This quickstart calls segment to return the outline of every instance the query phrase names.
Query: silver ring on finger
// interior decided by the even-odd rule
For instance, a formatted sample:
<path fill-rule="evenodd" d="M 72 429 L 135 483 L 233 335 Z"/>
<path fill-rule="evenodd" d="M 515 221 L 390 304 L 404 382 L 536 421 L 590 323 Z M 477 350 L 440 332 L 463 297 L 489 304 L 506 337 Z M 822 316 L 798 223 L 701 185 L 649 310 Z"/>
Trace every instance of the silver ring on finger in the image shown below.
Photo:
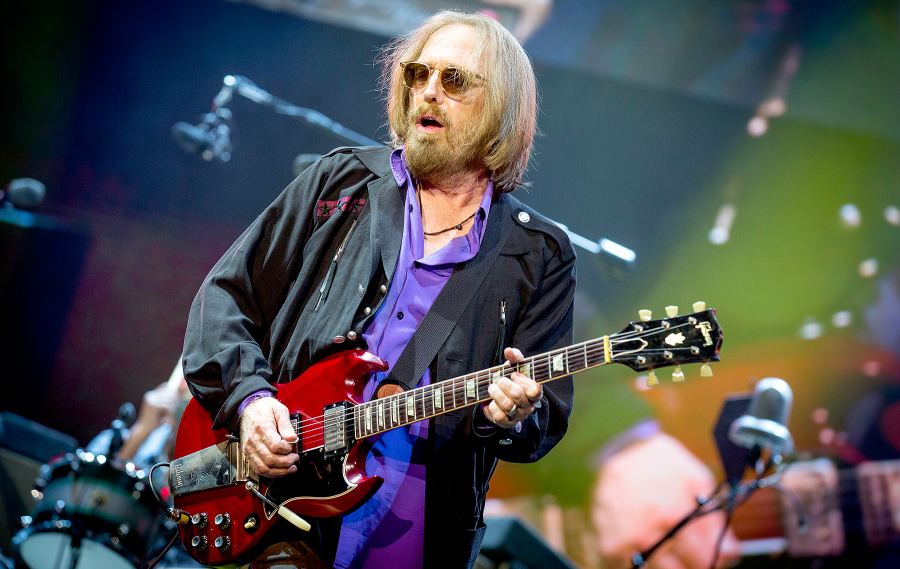
<path fill-rule="evenodd" d="M 505 413 L 508 419 L 512 420 L 516 415 L 518 411 L 518 405 L 514 404 L 510 410 Z"/>

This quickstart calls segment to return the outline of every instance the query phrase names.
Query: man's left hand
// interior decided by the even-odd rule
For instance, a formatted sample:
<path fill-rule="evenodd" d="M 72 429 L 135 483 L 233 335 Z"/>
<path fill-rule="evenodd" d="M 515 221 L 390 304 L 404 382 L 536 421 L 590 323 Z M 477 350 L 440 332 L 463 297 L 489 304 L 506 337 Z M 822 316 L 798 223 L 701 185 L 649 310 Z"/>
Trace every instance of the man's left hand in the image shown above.
<path fill-rule="evenodd" d="M 531 415 L 542 396 L 542 386 L 530 378 L 519 372 L 514 372 L 508 377 L 503 377 L 489 385 L 488 391 L 492 398 L 488 403 L 482 406 L 482 410 L 486 418 L 498 426 L 509 429 Z M 504 353 L 508 363 L 513 364 L 523 361 L 524 355 L 516 348 L 505 348 Z"/>

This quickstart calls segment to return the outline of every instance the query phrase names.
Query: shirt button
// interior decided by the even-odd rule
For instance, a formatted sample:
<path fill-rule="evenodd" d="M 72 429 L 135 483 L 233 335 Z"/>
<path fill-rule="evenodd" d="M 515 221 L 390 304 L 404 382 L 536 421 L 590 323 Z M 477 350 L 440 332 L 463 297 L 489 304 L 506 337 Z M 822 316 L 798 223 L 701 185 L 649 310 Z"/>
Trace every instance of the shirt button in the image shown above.
<path fill-rule="evenodd" d="M 528 223 L 530 220 L 530 214 L 524 211 L 522 211 L 518 213 L 518 220 L 523 223 Z"/>
<path fill-rule="evenodd" d="M 348 332 L 346 336 L 348 340 L 353 341 L 357 338 L 357 334 L 356 332 L 352 330 Z"/>
<path fill-rule="evenodd" d="M 365 315 L 370 315 L 372 310 L 371 309 L 370 307 L 365 307 L 363 312 L 364 312 Z"/>
<path fill-rule="evenodd" d="M 379 287 L 379 290 L 381 294 L 386 294 L 387 292 L 387 288 L 384 284 Z"/>
<path fill-rule="evenodd" d="M 345 341 L 345 337 L 340 335 L 333 338 L 333 342 L 337 344 L 343 343 Z"/>
<path fill-rule="evenodd" d="M 402 320 L 404 317 L 404 313 L 401 311 L 397 313 L 397 316 L 398 320 Z"/>

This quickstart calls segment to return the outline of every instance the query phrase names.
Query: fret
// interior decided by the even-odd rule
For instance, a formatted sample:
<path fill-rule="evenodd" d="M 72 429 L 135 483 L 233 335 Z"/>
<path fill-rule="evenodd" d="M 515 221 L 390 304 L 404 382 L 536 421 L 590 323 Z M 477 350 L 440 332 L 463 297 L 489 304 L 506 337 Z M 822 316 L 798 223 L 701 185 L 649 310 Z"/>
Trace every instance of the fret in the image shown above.
<path fill-rule="evenodd" d="M 584 364 L 583 369 L 585 369 L 589 366 L 588 359 L 588 353 L 587 349 L 588 345 L 588 342 L 584 342 L 582 345 L 583 352 Z"/>
<path fill-rule="evenodd" d="M 503 369 L 502 367 L 490 372 L 489 371 L 489 375 L 490 383 L 496 383 L 500 378 L 504 376 Z"/>

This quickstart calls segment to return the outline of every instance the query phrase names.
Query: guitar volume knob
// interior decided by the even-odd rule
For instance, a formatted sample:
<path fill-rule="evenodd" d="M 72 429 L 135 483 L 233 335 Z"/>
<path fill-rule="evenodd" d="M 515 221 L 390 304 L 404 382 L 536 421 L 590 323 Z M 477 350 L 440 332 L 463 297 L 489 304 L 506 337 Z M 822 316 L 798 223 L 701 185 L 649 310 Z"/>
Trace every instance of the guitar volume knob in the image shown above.
<path fill-rule="evenodd" d="M 214 523 L 218 528 L 223 530 L 227 529 L 230 525 L 231 521 L 230 514 L 226 513 L 221 513 L 216 515 L 214 519 Z"/>
<path fill-rule="evenodd" d="M 214 546 L 218 549 L 223 552 L 227 551 L 230 547 L 230 538 L 226 536 L 218 536 L 214 541 Z"/>
<path fill-rule="evenodd" d="M 191 521 L 193 525 L 199 529 L 205 528 L 208 522 L 208 517 L 206 513 L 196 513 L 191 516 Z"/>
<path fill-rule="evenodd" d="M 194 549 L 201 550 L 205 550 L 208 544 L 208 538 L 205 536 L 194 536 L 191 541 L 191 545 Z"/>

